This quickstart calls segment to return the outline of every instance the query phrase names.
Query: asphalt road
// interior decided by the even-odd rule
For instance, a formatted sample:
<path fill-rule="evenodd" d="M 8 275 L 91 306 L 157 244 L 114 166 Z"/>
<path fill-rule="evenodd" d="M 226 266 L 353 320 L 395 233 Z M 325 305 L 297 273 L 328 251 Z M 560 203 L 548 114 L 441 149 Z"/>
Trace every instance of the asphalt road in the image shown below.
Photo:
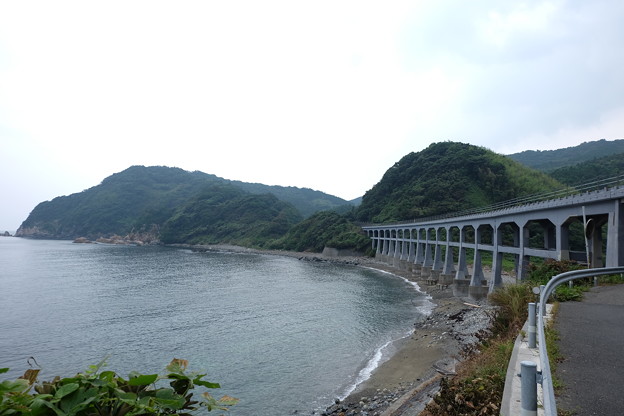
<path fill-rule="evenodd" d="M 586 293 L 582 302 L 566 302 L 560 304 L 555 326 L 560 335 L 559 344 L 564 361 L 557 366 L 557 374 L 564 384 L 564 391 L 556 398 L 557 408 L 567 410 L 578 416 L 593 415 L 607 416 L 612 415 L 624 416 L 624 285 L 594 287 L 590 292 Z"/>

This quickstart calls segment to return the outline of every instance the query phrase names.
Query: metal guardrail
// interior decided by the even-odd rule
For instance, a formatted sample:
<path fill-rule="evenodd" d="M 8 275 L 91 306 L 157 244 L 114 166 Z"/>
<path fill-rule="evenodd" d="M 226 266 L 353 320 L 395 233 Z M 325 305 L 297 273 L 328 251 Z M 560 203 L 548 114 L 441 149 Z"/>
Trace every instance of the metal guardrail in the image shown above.
<path fill-rule="evenodd" d="M 571 281 L 575 279 L 593 277 L 603 275 L 619 274 L 624 273 L 624 267 L 612 267 L 608 268 L 602 268 L 578 270 L 562 273 L 551 278 L 547 285 L 543 286 L 540 291 L 540 299 L 537 314 L 538 345 L 539 351 L 541 370 L 541 381 L 543 393 L 543 406 L 545 416 L 557 416 L 557 412 L 551 373 L 547 352 L 544 325 L 544 318 L 546 311 L 546 304 L 550 296 L 560 284 Z"/>

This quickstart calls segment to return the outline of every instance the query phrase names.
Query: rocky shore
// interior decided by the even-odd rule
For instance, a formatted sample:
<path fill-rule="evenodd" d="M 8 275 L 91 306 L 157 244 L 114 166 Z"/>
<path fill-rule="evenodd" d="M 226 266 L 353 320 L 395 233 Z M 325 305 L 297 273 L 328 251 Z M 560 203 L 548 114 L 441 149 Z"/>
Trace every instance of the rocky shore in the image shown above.
<path fill-rule="evenodd" d="M 414 416 L 420 413 L 438 390 L 440 378 L 455 374 L 455 366 L 461 359 L 461 352 L 465 347 L 478 341 L 476 334 L 489 327 L 491 308 L 485 302 L 453 296 L 452 289 L 441 289 L 430 287 L 424 289 L 431 295 L 436 307 L 428 318 L 423 322 L 415 325 L 414 331 L 410 337 L 400 341 L 397 352 L 372 373 L 371 377 L 361 385 L 348 397 L 325 410 L 321 415 L 350 416 Z"/>
<path fill-rule="evenodd" d="M 417 416 L 438 391 L 440 378 L 454 374 L 456 365 L 461 359 L 461 352 L 468 346 L 478 341 L 477 333 L 489 329 L 492 309 L 485 300 L 476 300 L 454 292 L 453 287 L 443 288 L 436 286 L 428 286 L 423 282 L 414 279 L 411 272 L 397 269 L 387 264 L 368 257 L 346 256 L 330 256 L 314 253 L 256 250 L 237 246 L 223 245 L 212 246 L 183 246 L 190 249 L 200 251 L 225 251 L 248 252 L 295 257 L 303 261 L 333 262 L 374 268 L 397 275 L 419 283 L 422 291 L 430 295 L 435 306 L 431 314 L 422 322 L 414 324 L 414 332 L 408 337 L 399 341 L 396 346 L 396 353 L 378 367 L 367 381 L 358 386 L 355 391 L 343 400 L 336 399 L 335 403 L 321 412 L 311 410 L 308 414 L 328 416 Z"/>

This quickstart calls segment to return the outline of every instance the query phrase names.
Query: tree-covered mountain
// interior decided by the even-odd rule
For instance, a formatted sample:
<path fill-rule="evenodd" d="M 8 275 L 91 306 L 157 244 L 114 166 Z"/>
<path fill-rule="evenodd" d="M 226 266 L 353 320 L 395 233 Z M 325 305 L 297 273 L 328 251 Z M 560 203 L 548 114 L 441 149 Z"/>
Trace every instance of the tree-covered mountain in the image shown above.
<path fill-rule="evenodd" d="M 550 172 L 550 176 L 562 183 L 572 186 L 588 183 L 597 179 L 602 179 L 624 175 L 624 153 L 621 153 L 599 158 L 569 166 L 563 167 Z"/>
<path fill-rule="evenodd" d="M 562 185 L 547 175 L 528 168 L 508 158 L 481 147 L 455 142 L 442 142 L 433 144 L 421 152 L 408 154 L 388 170 L 377 184 L 364 195 L 362 203 L 356 210 L 356 219 L 365 222 L 386 222 L 412 220 L 416 218 L 461 211 L 466 209 L 485 206 L 506 200 L 561 188 Z"/>
<path fill-rule="evenodd" d="M 206 188 L 198 195 L 177 210 L 164 224 L 160 233 L 160 238 L 163 243 L 209 244 L 228 243 L 240 245 L 261 247 L 269 242 L 282 236 L 294 225 L 302 220 L 301 214 L 289 203 L 283 202 L 271 194 L 253 195 L 227 183 Z"/>
<path fill-rule="evenodd" d="M 598 141 L 586 142 L 577 146 L 554 150 L 542 151 L 529 150 L 509 155 L 508 157 L 529 167 L 545 172 L 550 172 L 563 167 L 572 166 L 584 162 L 603 157 L 624 153 L 624 139 L 609 141 L 603 139 Z"/>
<path fill-rule="evenodd" d="M 319 252 L 323 251 L 324 247 L 330 247 L 338 249 L 349 249 L 361 252 L 365 252 L 370 246 L 370 240 L 363 232 L 361 228 L 349 221 L 345 215 L 330 211 L 323 211 L 316 214 L 297 224 L 290 229 L 283 238 L 272 243 L 271 247 L 287 250 L 296 251 L 304 251 Z"/>
<path fill-rule="evenodd" d="M 79 193 L 55 198 L 37 205 L 20 227 L 16 235 L 30 237 L 71 239 L 82 236 L 90 238 L 114 235 L 125 235 L 133 231 L 162 226 L 178 210 L 207 189 L 216 185 L 229 185 L 240 188 L 246 187 L 242 183 L 230 181 L 198 171 L 190 172 L 177 168 L 158 166 L 149 167 L 134 166 L 105 179 L 98 185 Z M 306 216 L 319 210 L 349 204 L 342 199 L 309 189 L 254 184 L 242 192 L 253 194 L 266 201 L 266 194 L 273 194 L 283 202 L 291 204 L 298 210 L 300 216 Z"/>
<path fill-rule="evenodd" d="M 339 209 L 348 209 L 354 204 L 350 201 L 346 201 L 338 197 L 307 188 L 277 186 L 275 185 L 271 186 L 257 183 L 249 183 L 237 181 L 230 181 L 230 183 L 252 194 L 264 194 L 269 193 L 274 195 L 279 199 L 293 205 L 305 218 L 319 211 Z"/>

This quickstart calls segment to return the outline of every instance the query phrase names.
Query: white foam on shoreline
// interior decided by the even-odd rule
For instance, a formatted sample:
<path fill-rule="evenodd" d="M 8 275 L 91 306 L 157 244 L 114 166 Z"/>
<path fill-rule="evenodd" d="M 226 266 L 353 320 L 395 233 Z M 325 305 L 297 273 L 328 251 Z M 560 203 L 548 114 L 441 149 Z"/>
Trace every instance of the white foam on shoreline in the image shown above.
<path fill-rule="evenodd" d="M 410 336 L 414 328 L 410 328 L 407 332 L 397 339 L 388 341 L 380 347 L 376 349 L 372 357 L 358 374 L 354 383 L 345 390 L 345 392 L 338 397 L 342 401 L 355 391 L 360 385 L 368 380 L 374 371 L 378 368 L 380 364 L 391 358 L 391 356 L 385 357 L 384 353 L 389 347 Z M 365 268 L 388 274 L 394 276 L 403 280 L 418 292 L 425 295 L 423 304 L 415 308 L 425 317 L 430 316 L 436 305 L 432 301 L 433 298 L 427 293 L 422 291 L 418 284 L 394 273 L 372 267 L 365 267 Z"/>
<path fill-rule="evenodd" d="M 415 289 L 416 291 L 425 296 L 423 304 L 416 308 L 426 317 L 430 315 L 433 311 L 436 305 L 432 301 L 432 297 L 421 289 L 417 282 L 414 282 L 392 272 L 380 269 L 373 267 L 364 267 L 365 268 L 376 271 L 382 273 L 388 274 L 403 280 Z"/>
<path fill-rule="evenodd" d="M 393 343 L 393 340 L 387 342 L 382 346 L 376 350 L 373 356 L 369 361 L 365 367 L 360 371 L 353 385 L 347 388 L 347 390 L 338 398 L 342 401 L 352 393 L 361 384 L 370 378 L 373 371 L 379 366 L 383 356 L 383 352 L 387 347 Z"/>

